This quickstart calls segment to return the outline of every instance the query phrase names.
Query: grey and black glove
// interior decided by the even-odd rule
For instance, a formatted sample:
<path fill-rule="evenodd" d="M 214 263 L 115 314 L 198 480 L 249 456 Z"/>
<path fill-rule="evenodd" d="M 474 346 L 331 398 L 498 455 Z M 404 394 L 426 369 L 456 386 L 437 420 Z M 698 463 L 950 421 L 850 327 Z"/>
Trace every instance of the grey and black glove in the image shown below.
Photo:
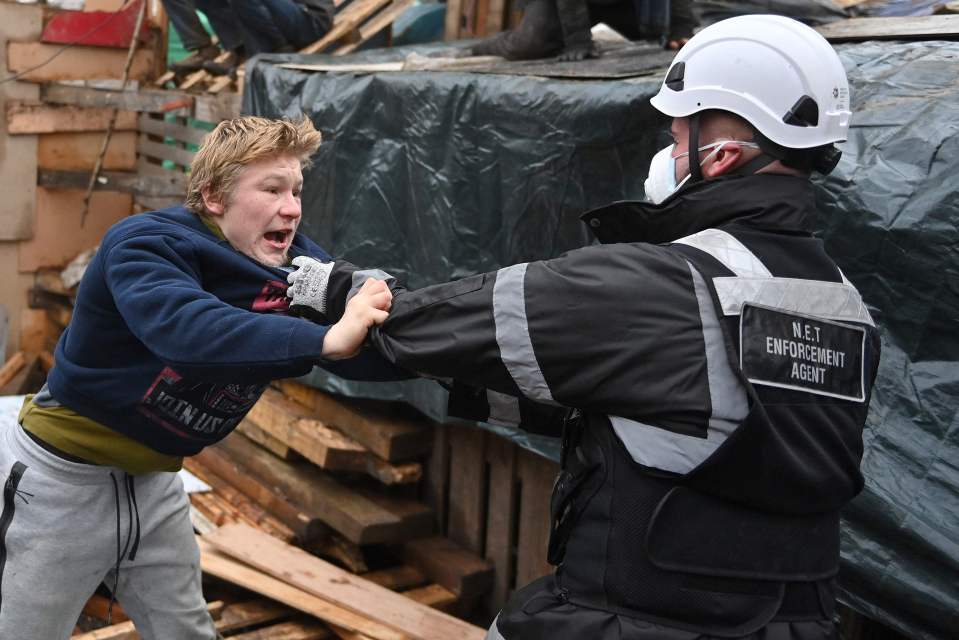
<path fill-rule="evenodd" d="M 290 286 L 287 290 L 286 295 L 291 298 L 290 307 L 291 312 L 297 315 L 314 316 L 318 314 L 324 317 L 327 313 L 327 290 L 334 263 L 330 262 L 325 263 L 307 256 L 299 256 L 292 259 L 292 264 L 298 268 L 287 276 Z"/>

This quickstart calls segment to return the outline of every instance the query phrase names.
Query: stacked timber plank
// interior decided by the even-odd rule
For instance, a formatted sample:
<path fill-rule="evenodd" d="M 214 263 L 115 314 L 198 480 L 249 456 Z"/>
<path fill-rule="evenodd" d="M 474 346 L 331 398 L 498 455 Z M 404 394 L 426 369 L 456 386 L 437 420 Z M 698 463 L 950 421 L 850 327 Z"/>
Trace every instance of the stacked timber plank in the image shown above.
<path fill-rule="evenodd" d="M 438 534 L 434 510 L 418 499 L 424 459 L 431 451 L 434 426 L 425 420 L 400 417 L 330 395 L 294 382 L 284 381 L 267 390 L 235 433 L 185 462 L 185 467 L 212 487 L 212 492 L 191 494 L 195 527 L 204 534 L 200 540 L 206 574 L 243 587 L 325 621 L 336 638 L 425 638 L 482 637 L 482 631 L 433 608 L 460 615 L 472 614 L 493 586 L 493 566 L 481 556 Z"/>

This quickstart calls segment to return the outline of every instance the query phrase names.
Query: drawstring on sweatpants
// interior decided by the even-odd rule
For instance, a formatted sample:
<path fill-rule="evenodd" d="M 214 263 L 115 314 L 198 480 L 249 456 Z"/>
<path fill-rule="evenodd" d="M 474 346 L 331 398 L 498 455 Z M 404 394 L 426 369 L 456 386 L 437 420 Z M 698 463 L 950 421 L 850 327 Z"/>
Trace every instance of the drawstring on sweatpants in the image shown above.
<path fill-rule="evenodd" d="M 116 477 L 111 470 L 110 475 L 114 490 L 116 511 L 116 561 L 114 569 L 114 584 L 111 590 L 111 597 L 108 608 L 107 626 L 112 624 L 112 607 L 117 598 L 120 565 L 124 556 L 129 552 L 128 559 L 134 562 L 140 541 L 140 524 L 135 492 L 134 477 L 124 471 L 124 481 L 126 489 L 126 502 L 128 517 L 128 529 L 126 541 L 121 552 L 120 546 L 121 534 L 121 523 L 119 489 Z M 134 536 L 134 521 L 136 527 Z M 133 542 L 131 549 L 131 538 Z"/>

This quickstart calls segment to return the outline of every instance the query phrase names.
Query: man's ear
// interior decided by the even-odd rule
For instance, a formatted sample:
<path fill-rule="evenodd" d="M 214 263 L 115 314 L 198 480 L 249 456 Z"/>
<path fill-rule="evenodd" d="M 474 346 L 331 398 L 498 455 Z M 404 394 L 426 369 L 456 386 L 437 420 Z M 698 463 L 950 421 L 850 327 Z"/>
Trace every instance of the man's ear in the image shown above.
<path fill-rule="evenodd" d="M 717 152 L 708 166 L 703 166 L 703 173 L 710 178 L 715 178 L 728 173 L 734 169 L 740 162 L 743 157 L 743 149 L 740 145 L 733 141 L 724 143 Z"/>
<path fill-rule="evenodd" d="M 222 196 L 214 193 L 210 186 L 207 185 L 201 188 L 201 195 L 205 209 L 210 214 L 216 216 L 222 216 L 225 210 L 225 205 L 222 201 Z"/>

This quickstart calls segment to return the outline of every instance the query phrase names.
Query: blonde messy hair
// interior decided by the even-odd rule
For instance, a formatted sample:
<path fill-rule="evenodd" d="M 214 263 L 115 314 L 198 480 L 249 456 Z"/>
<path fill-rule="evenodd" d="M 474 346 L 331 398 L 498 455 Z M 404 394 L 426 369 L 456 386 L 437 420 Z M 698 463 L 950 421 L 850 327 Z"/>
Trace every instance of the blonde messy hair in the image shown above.
<path fill-rule="evenodd" d="M 309 118 L 305 116 L 299 121 L 269 119 L 260 117 L 246 116 L 223 121 L 205 137 L 192 163 L 186 202 L 186 206 L 195 213 L 205 213 L 202 191 L 206 188 L 215 199 L 226 200 L 244 167 L 251 163 L 268 158 L 285 155 L 293 156 L 299 159 L 304 169 L 310 166 L 310 157 L 321 145 L 321 133 L 317 131 Z"/>

